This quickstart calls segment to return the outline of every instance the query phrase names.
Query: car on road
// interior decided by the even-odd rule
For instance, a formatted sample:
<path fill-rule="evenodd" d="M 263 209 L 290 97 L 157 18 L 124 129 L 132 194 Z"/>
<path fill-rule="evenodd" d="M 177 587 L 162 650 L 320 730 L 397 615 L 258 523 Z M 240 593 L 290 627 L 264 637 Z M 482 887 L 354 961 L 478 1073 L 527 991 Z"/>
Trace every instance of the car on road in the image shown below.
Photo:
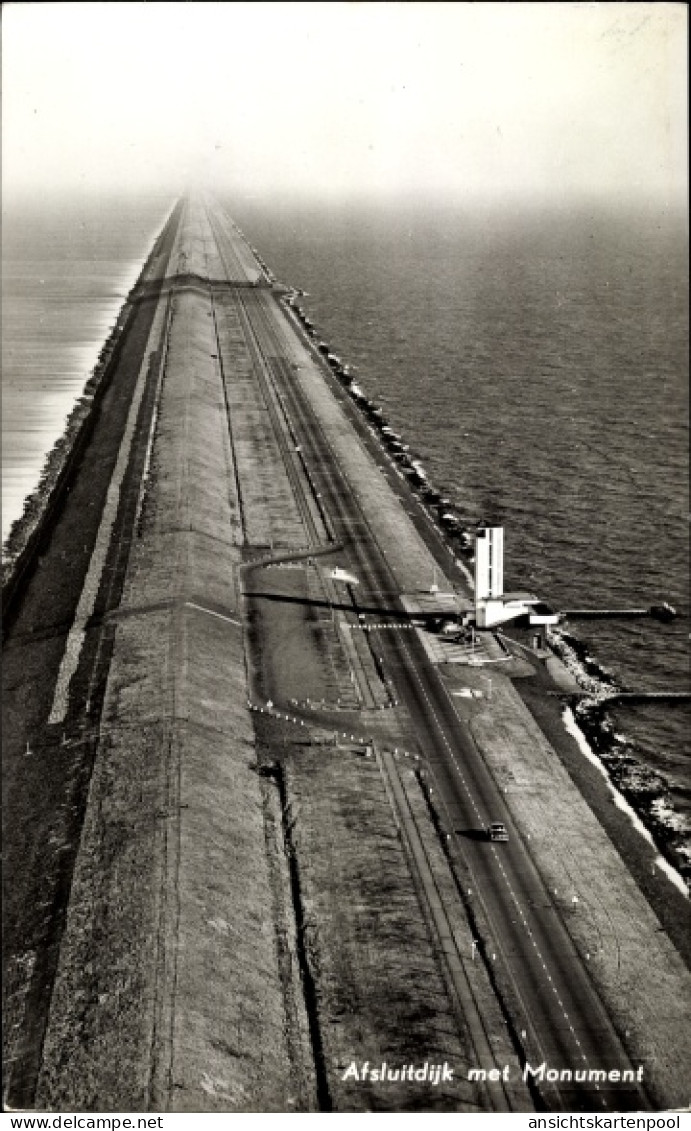
<path fill-rule="evenodd" d="M 508 833 L 505 825 L 501 822 L 492 822 L 487 827 L 486 831 L 488 840 L 495 842 L 504 842 L 508 841 Z"/>

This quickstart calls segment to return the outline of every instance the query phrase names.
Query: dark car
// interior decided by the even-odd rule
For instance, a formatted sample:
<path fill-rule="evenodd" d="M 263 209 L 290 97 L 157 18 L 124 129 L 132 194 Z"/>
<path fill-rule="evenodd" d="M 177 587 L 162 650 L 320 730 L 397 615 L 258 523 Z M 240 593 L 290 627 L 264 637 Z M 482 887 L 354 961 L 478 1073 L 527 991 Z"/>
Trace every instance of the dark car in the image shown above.
<path fill-rule="evenodd" d="M 491 822 L 487 828 L 487 837 L 490 841 L 497 842 L 504 842 L 508 841 L 508 833 L 505 825 L 500 822 Z"/>

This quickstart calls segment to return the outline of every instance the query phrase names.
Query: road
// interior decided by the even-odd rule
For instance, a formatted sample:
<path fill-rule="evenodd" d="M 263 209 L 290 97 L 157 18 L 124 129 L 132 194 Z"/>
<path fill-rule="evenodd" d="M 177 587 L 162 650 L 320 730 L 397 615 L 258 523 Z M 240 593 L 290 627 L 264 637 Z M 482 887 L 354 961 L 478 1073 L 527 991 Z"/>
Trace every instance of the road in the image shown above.
<path fill-rule="evenodd" d="M 542 1081 L 539 1090 L 550 1110 L 640 1110 L 649 1105 L 642 1087 L 634 1080 L 637 1067 L 631 1063 L 530 855 L 514 825 L 505 799 L 488 770 L 441 677 L 414 633 L 377 633 L 377 651 L 411 717 L 445 827 L 453 831 L 456 849 L 473 881 L 472 898 L 480 902 L 492 933 L 488 960 L 502 965 L 510 989 L 513 1020 L 528 1064 L 534 1068 L 619 1071 L 634 1077 L 633 1082 L 589 1081 Z M 365 606 L 391 609 L 396 582 L 378 543 L 374 516 L 364 514 L 331 451 L 310 405 L 305 400 L 266 306 L 276 299 L 268 295 L 244 305 L 248 327 L 264 365 L 264 378 L 286 409 L 287 421 L 275 420 L 276 427 L 290 429 L 290 445 L 297 438 L 334 538 L 343 543 L 347 566 L 361 579 L 356 598 Z M 491 844 L 477 835 L 493 819 L 505 821 L 510 833 L 509 844 Z M 224 257 L 233 255 L 217 221 L 213 227 Z M 294 487 L 304 493 L 306 481 L 294 478 Z M 302 499 L 303 514 L 309 511 L 307 499 Z M 311 524 L 310 533 L 316 539 L 317 529 Z"/>
<path fill-rule="evenodd" d="M 236 233 L 210 211 L 204 235 L 194 239 L 190 254 L 175 255 L 177 223 L 170 226 L 161 260 L 150 265 L 123 364 L 126 377 L 109 395 L 110 402 L 63 507 L 6 633 L 4 678 L 5 738 L 6 874 L 13 877 L 6 906 L 5 962 L 10 988 L 8 1010 L 21 1035 L 11 1048 L 11 1103 L 31 1107 L 50 995 L 95 750 L 113 632 L 108 615 L 116 612 L 138 515 L 166 350 L 168 295 L 160 284 L 183 271 L 187 286 L 204 286 L 204 263 L 218 300 L 235 304 L 310 547 L 343 544 L 342 562 L 358 576 L 357 602 L 368 607 L 406 611 L 395 596 L 398 585 L 377 537 L 376 515 L 364 513 L 299 383 L 285 340 L 296 331 L 275 317 L 276 298 L 265 285 L 251 286 L 258 274 Z M 440 676 L 414 631 L 367 634 L 411 719 L 439 816 L 473 885 L 464 897 L 480 904 L 491 935 L 485 950 L 503 987 L 527 1064 L 557 1069 L 634 1070 L 546 889 L 498 789 Z M 546 1108 L 564 1111 L 645 1109 L 650 1105 L 641 1086 L 553 1083 L 538 1086 Z M 492 845 L 477 837 L 477 830 L 493 819 L 504 820 L 510 832 L 509 844 Z M 117 484 L 118 503 L 112 527 L 103 527 L 111 483 Z M 348 402 L 347 411 L 365 446 L 374 453 L 376 446 Z M 430 528 L 428 534 L 445 569 L 452 557 Z M 77 667 L 65 666 L 70 636 L 74 638 Z M 404 484 L 398 491 L 423 521 L 412 495 Z M 358 671 L 365 703 L 371 694 L 362 664 Z M 136 395 L 142 396 L 136 421 L 131 414 Z M 25 955 L 35 963 L 25 978 Z"/>

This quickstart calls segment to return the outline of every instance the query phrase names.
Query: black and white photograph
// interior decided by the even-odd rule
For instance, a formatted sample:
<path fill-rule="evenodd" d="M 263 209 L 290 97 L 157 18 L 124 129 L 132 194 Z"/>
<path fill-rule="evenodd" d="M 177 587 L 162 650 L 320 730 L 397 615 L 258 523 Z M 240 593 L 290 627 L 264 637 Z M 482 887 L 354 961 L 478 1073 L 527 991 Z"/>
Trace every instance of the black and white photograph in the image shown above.
<path fill-rule="evenodd" d="M 245 1118 L 377 1114 L 388 1120 L 455 1113 L 467 1131 L 691 1128 L 691 713 L 689 587 L 688 5 L 676 2 L 353 2 L 5 2 L 2 9 L 2 1128 L 183 1130 Z"/>

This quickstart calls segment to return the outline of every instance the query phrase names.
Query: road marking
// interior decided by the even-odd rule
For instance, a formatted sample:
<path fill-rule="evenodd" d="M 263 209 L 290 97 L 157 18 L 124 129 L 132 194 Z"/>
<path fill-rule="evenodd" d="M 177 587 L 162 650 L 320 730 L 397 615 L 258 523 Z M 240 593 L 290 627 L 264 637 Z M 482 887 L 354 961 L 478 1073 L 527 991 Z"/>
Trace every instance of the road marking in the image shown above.
<path fill-rule="evenodd" d="M 534 934 L 526 919 L 524 912 L 509 880 L 496 848 L 492 845 L 492 851 L 515 906 L 519 913 L 529 938 L 545 972 L 557 1003 L 579 1049 L 584 1060 L 588 1063 L 588 1058 L 582 1051 L 582 1046 L 555 983 L 550 975 Z M 450 756 L 461 783 L 476 815 L 480 819 L 480 812 L 460 767 L 435 710 L 420 677 L 412 657 L 406 644 L 402 642 L 401 646 L 408 658 L 410 667 L 437 726 L 437 730 Z M 446 692 L 455 717 L 457 718 L 454 702 Z M 601 1097 L 603 1105 L 607 1106 L 603 1097 Z"/>
<path fill-rule="evenodd" d="M 224 621 L 238 627 L 242 627 L 242 623 L 239 621 L 223 614 L 214 611 L 191 601 L 185 601 L 183 607 L 187 607 L 192 608 Z"/>
<path fill-rule="evenodd" d="M 429 709 L 430 716 L 434 718 L 438 732 L 450 756 L 461 783 L 476 815 L 480 816 L 478 807 L 461 772 L 452 747 L 449 742 L 443 727 L 421 680 L 408 648 L 402 643 L 402 650 L 406 655 L 412 671 L 419 685 Z M 579 1048 L 581 1047 L 573 1026 L 564 1008 L 563 1002 L 549 974 L 535 937 L 527 921 L 506 873 L 497 853 L 496 847 L 492 846 L 492 851 L 501 871 L 504 881 L 510 892 L 514 903 L 520 913 L 521 919 L 552 987 L 557 1001 Z M 331 458 L 337 465 L 339 461 L 335 457 L 332 443 L 328 440 L 328 447 Z M 362 625 L 351 627 L 373 628 L 394 627 L 393 625 Z M 455 718 L 460 722 L 453 703 L 446 691 Z M 351 482 L 347 472 L 342 477 L 342 482 Z M 464 572 L 472 584 L 472 579 L 467 569 L 462 566 Z M 354 493 L 356 500 L 360 499 L 360 494 L 356 489 Z M 458 651 L 463 652 L 462 646 L 458 646 Z M 374 591 L 379 586 L 372 586 Z M 386 552 L 381 550 L 385 557 Z M 375 537 L 375 545 L 378 545 Z"/>

